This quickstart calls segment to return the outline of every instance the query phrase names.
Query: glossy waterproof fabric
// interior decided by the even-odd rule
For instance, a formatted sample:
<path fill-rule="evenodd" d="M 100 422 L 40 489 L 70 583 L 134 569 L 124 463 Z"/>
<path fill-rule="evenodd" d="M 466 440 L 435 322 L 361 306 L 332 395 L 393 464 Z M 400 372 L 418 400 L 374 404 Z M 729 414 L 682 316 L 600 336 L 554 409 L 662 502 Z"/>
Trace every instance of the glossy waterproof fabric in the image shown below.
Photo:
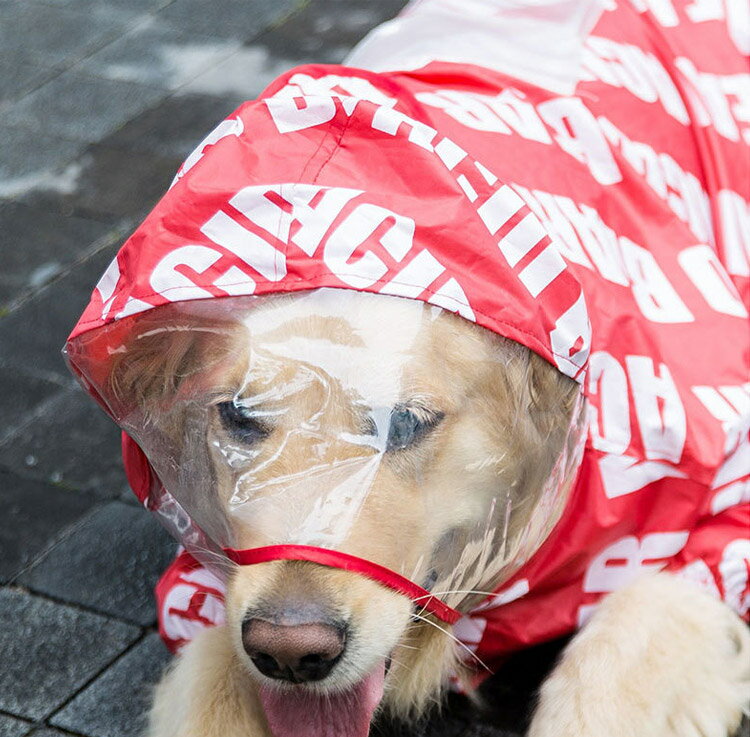
<path fill-rule="evenodd" d="M 748 222 L 749 48 L 745 3 L 711 4 L 664 1 L 610 3 L 580 39 L 578 76 L 573 95 L 557 93 L 476 63 L 431 61 L 421 68 L 376 73 L 350 67 L 308 66 L 292 70 L 274 82 L 258 100 L 241 106 L 202 143 L 182 168 L 173 186 L 111 264 L 71 337 L 71 356 L 89 333 L 112 323 L 127 331 L 127 317 L 173 302 L 335 287 L 399 295 L 441 306 L 528 347 L 581 383 L 588 400 L 590 428 L 580 471 L 562 519 L 538 553 L 493 596 L 458 623 L 457 634 L 485 660 L 569 632 L 589 618 L 599 599 L 645 570 L 678 569 L 746 615 L 750 601 L 748 574 L 750 511 L 750 363 Z M 211 621 L 202 608 L 216 609 L 213 593 L 181 582 L 180 597 L 164 597 L 162 614 L 185 623 Z M 404 21 L 437 7 L 460 32 L 463 15 L 448 1 L 420 3 Z M 125 451 L 137 488 L 151 489 L 143 460 L 129 444 Z M 491 22 L 503 10 L 489 2 L 472 2 L 471 11 Z M 374 37 L 367 54 L 396 53 Z M 87 358 L 107 373 L 108 355 Z M 544 36 L 535 39 L 537 57 L 544 58 Z M 177 567 L 167 576 L 182 581 L 184 570 Z"/>

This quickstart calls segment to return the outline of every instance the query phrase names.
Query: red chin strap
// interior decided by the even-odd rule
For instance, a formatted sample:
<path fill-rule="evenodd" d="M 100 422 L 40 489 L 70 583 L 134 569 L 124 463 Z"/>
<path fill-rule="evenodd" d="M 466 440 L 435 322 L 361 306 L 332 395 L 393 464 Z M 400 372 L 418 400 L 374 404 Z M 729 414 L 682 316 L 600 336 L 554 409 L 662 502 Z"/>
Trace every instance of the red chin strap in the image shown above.
<path fill-rule="evenodd" d="M 223 548 L 229 559 L 240 565 L 250 565 L 278 560 L 294 560 L 307 561 L 330 567 L 351 571 L 365 576 L 412 599 L 416 606 L 432 614 L 440 620 L 449 624 L 455 624 L 461 616 L 459 612 L 449 606 L 432 594 L 405 577 L 387 568 L 356 556 L 333 550 L 312 546 L 289 544 L 284 544 L 241 550 Z"/>
<path fill-rule="evenodd" d="M 432 594 L 405 577 L 387 568 L 350 554 L 313 546 L 286 544 L 239 550 L 224 548 L 225 553 L 229 559 L 240 565 L 250 565 L 277 560 L 301 560 L 358 573 L 410 598 L 419 609 L 431 613 L 438 619 L 449 624 L 455 624 L 462 615 Z M 158 480 L 146 456 L 136 442 L 123 431 L 122 436 L 122 446 L 126 472 L 131 486 L 141 502 L 146 502 L 154 482 Z"/>

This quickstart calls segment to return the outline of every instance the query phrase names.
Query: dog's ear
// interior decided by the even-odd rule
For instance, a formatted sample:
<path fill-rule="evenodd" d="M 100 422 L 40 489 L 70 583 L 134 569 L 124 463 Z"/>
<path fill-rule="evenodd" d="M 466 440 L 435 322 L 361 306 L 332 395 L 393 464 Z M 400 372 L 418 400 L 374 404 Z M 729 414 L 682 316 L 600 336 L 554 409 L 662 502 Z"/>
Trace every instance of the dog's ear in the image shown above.
<path fill-rule="evenodd" d="M 118 405 L 141 411 L 148 415 L 156 411 L 164 411 L 178 397 L 185 394 L 198 380 L 205 380 L 218 365 L 227 362 L 233 347 L 232 336 L 238 328 L 227 323 L 190 316 L 171 304 L 133 318 L 133 326 L 125 343 L 115 357 L 109 379 L 109 393 Z"/>
<path fill-rule="evenodd" d="M 580 386 L 536 353 L 524 348 L 522 358 L 512 364 L 518 373 L 512 382 L 515 395 L 515 414 L 514 431 L 517 443 L 515 452 L 526 459 L 522 473 L 523 483 L 519 485 L 525 495 L 532 495 L 541 490 L 560 453 L 578 434 L 577 430 L 571 427 L 578 404 L 576 400 L 580 394 Z"/>
<path fill-rule="evenodd" d="M 539 355 L 528 348 L 511 340 L 494 334 L 483 328 L 472 326 L 474 337 L 478 333 L 482 343 L 482 350 L 475 350 L 475 355 L 485 354 L 486 370 L 492 377 L 492 381 L 481 380 L 482 393 L 489 393 L 497 404 L 502 417 L 513 420 L 519 430 L 527 426 L 529 437 L 544 441 L 548 438 L 561 438 L 567 432 L 580 390 L 580 386 Z"/>
<path fill-rule="evenodd" d="M 580 392 L 580 386 L 573 380 L 566 376 L 544 359 L 529 350 L 528 377 L 529 410 L 542 436 L 546 435 L 557 436 L 568 429 L 570 420 Z"/>

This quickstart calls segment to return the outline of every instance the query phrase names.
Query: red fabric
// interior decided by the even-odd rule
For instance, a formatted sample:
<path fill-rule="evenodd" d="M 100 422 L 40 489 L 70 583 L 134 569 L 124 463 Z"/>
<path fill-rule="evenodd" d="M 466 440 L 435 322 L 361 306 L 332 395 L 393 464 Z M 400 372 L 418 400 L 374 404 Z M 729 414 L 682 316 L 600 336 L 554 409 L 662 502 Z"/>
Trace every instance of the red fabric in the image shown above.
<path fill-rule="evenodd" d="M 176 652 L 195 637 L 203 628 L 224 624 L 224 588 L 222 582 L 212 574 L 187 552 L 182 551 L 169 566 L 157 584 L 155 591 L 160 635 L 165 643 L 172 652 Z"/>
<path fill-rule="evenodd" d="M 153 473 L 147 457 L 135 441 L 123 431 L 121 440 L 123 461 L 126 475 L 131 488 L 141 503 L 146 504 L 152 487 L 153 479 Z"/>
<path fill-rule="evenodd" d="M 458 635 L 488 663 L 521 647 L 568 633 L 588 618 L 601 597 L 645 570 L 669 568 L 700 582 L 746 616 L 750 600 L 747 569 L 750 489 L 750 333 L 746 311 L 750 292 L 750 192 L 748 62 L 718 3 L 708 14 L 681 0 L 620 4 L 604 13 L 585 46 L 583 78 L 573 97 L 560 96 L 476 65 L 435 63 L 413 72 L 374 73 L 338 66 L 304 66 L 277 79 L 257 101 L 244 104 L 191 155 L 174 185 L 123 248 L 100 283 L 71 338 L 116 320 L 127 330 L 127 316 L 172 301 L 332 287 L 398 294 L 439 304 L 527 346 L 583 383 L 591 412 L 591 429 L 578 482 L 562 520 L 538 554 L 493 597 L 456 625 Z"/>
<path fill-rule="evenodd" d="M 251 565 L 276 560 L 303 560 L 358 573 L 374 580 L 412 599 L 419 608 L 434 615 L 439 619 L 450 624 L 455 624 L 461 615 L 425 589 L 393 571 L 370 561 L 338 551 L 311 546 L 299 545 L 275 545 L 259 548 L 240 550 L 225 548 L 224 551 L 231 560 L 240 565 Z"/>

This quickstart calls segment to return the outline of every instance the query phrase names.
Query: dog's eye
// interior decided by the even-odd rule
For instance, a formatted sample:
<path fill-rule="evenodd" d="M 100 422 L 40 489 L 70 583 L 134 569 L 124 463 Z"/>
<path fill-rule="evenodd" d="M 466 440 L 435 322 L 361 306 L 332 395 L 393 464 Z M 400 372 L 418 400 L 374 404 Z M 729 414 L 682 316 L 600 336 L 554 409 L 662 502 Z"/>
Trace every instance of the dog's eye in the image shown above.
<path fill-rule="evenodd" d="M 217 405 L 219 415 L 222 425 L 232 436 L 236 440 L 244 444 L 250 445 L 267 437 L 270 433 L 270 428 L 250 413 L 248 409 L 238 404 L 234 401 L 225 401 Z"/>
<path fill-rule="evenodd" d="M 416 443 L 437 426 L 445 415 L 439 412 L 431 412 L 421 407 L 410 407 L 401 405 L 395 407 L 391 414 L 389 432 L 386 447 L 386 452 L 403 450 Z"/>

